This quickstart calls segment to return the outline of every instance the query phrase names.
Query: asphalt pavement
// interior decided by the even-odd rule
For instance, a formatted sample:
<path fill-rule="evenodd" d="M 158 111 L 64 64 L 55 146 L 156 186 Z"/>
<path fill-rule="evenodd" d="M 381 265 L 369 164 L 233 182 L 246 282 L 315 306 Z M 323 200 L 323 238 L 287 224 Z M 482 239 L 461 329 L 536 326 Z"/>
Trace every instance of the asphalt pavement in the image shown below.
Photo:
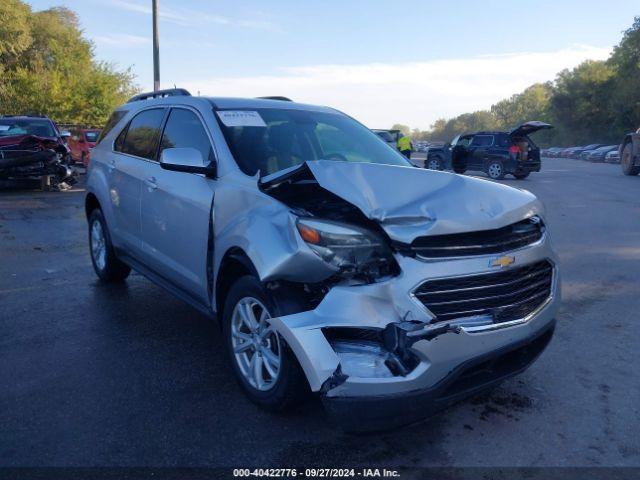
<path fill-rule="evenodd" d="M 366 465 L 402 466 L 640 466 L 640 334 L 640 177 L 623 177 L 619 166 L 560 159 L 545 159 L 542 172 L 522 181 L 504 180 L 508 184 L 532 191 L 544 201 L 554 244 L 560 253 L 563 282 L 563 302 L 554 339 L 545 353 L 529 370 L 488 393 L 456 405 L 424 423 L 389 432 L 362 436 L 345 435 L 328 424 L 319 401 L 312 401 L 286 416 L 265 413 L 249 402 L 236 385 L 224 356 L 217 325 L 136 273 L 121 287 L 99 284 L 89 261 L 82 187 L 69 192 L 0 192 L 0 466 L 191 466 L 262 467 Z"/>

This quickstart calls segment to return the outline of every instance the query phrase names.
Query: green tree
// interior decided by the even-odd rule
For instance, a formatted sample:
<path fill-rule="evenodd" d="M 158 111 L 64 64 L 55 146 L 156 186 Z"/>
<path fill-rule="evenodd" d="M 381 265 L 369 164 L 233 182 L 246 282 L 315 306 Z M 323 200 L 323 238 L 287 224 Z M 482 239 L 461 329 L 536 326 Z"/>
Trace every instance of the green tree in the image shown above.
<path fill-rule="evenodd" d="M 0 6 L 0 69 L 3 73 L 3 81 L 0 90 L 0 113 L 43 113 L 60 122 L 102 124 L 113 109 L 137 91 L 130 70 L 117 71 L 112 65 L 96 61 L 93 44 L 83 37 L 76 14 L 67 8 L 58 7 L 34 13 L 27 4 L 19 0 L 4 0 Z"/>
<path fill-rule="evenodd" d="M 395 124 L 390 128 L 393 130 L 399 130 L 405 135 L 410 135 L 411 131 L 410 127 L 406 125 L 400 124 Z"/>
<path fill-rule="evenodd" d="M 640 17 L 636 17 L 632 26 L 625 32 L 621 41 L 615 48 L 608 63 L 616 72 L 615 76 L 610 83 L 608 104 L 612 112 L 614 130 L 618 133 L 634 130 L 640 127 Z"/>
<path fill-rule="evenodd" d="M 614 141 L 618 134 L 613 127 L 613 113 L 610 108 L 608 100 L 611 94 L 611 81 L 616 72 L 607 62 L 595 61 L 587 61 L 570 71 L 566 70 L 561 72 L 558 76 L 555 83 L 555 90 L 551 100 L 552 115 L 557 129 L 557 135 L 570 143 L 590 143 L 600 141 Z"/>

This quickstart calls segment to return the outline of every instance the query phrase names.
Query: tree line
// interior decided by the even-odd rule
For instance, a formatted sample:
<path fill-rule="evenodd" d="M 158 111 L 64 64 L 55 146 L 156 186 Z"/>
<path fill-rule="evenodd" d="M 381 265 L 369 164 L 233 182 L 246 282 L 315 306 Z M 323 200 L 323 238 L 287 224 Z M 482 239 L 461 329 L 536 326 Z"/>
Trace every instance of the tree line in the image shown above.
<path fill-rule="evenodd" d="M 104 123 L 113 109 L 124 102 L 137 91 L 133 75 L 130 70 L 119 71 L 112 64 L 96 61 L 93 43 L 84 38 L 76 14 L 67 8 L 57 7 L 35 13 L 28 4 L 20 0 L 1 0 L 0 5 L 0 114 L 44 114 L 58 122 L 94 125 L 98 126 Z"/>
<path fill-rule="evenodd" d="M 635 18 L 633 25 L 625 31 L 621 40 L 606 61 L 586 61 L 573 69 L 562 70 L 553 81 L 534 84 L 523 91 L 493 105 L 490 109 L 461 114 L 454 118 L 437 120 L 427 132 L 413 129 L 410 133 L 413 139 L 448 142 L 460 133 L 484 130 L 507 130 L 529 120 L 545 121 L 553 125 L 555 129 L 536 133 L 536 142 L 543 146 L 564 146 L 594 143 L 606 143 L 615 144 L 621 141 L 624 134 L 640 127 L 640 16 Z M 393 126 L 409 133 L 409 127 L 397 124 Z"/>

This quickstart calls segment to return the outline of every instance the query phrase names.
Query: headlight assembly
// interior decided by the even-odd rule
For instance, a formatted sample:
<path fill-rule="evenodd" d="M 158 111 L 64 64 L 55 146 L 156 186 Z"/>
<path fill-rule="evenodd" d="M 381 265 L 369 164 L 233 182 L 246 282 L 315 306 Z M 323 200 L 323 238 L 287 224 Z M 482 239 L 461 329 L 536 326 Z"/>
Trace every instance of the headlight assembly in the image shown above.
<path fill-rule="evenodd" d="M 327 263 L 337 268 L 343 276 L 356 276 L 360 275 L 370 279 L 385 275 L 391 274 L 395 264 L 391 251 L 383 237 L 374 232 L 355 226 L 327 220 L 319 220 L 308 218 L 299 218 L 295 224 L 301 237 L 318 256 Z"/>

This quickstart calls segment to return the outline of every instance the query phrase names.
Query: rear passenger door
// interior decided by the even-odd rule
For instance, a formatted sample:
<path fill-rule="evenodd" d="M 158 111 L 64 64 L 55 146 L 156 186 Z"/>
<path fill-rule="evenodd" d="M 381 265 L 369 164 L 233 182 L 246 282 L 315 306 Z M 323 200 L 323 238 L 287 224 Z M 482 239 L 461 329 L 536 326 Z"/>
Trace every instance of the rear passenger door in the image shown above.
<path fill-rule="evenodd" d="M 189 147 L 198 149 L 203 156 L 203 165 L 215 161 L 213 145 L 198 112 L 185 107 L 173 107 L 169 113 L 162 135 L 157 158 L 146 163 L 141 196 L 141 219 L 142 239 L 145 265 L 151 268 L 157 274 L 201 303 L 208 302 L 208 285 L 207 266 L 211 212 L 215 181 L 200 174 L 170 171 L 161 168 L 159 161 L 163 149 Z"/>
<path fill-rule="evenodd" d="M 146 164 L 155 158 L 160 136 L 160 128 L 166 112 L 166 108 L 151 108 L 140 112 L 136 114 L 115 140 L 113 154 L 107 156 L 106 167 L 114 224 L 109 226 L 111 231 L 115 246 L 135 258 L 141 259 L 141 245 L 140 208 L 142 181 Z"/>
<path fill-rule="evenodd" d="M 494 136 L 490 135 L 478 134 L 473 137 L 469 147 L 468 168 L 471 170 L 484 170 L 484 164 L 489 156 L 489 150 L 494 141 Z"/>

